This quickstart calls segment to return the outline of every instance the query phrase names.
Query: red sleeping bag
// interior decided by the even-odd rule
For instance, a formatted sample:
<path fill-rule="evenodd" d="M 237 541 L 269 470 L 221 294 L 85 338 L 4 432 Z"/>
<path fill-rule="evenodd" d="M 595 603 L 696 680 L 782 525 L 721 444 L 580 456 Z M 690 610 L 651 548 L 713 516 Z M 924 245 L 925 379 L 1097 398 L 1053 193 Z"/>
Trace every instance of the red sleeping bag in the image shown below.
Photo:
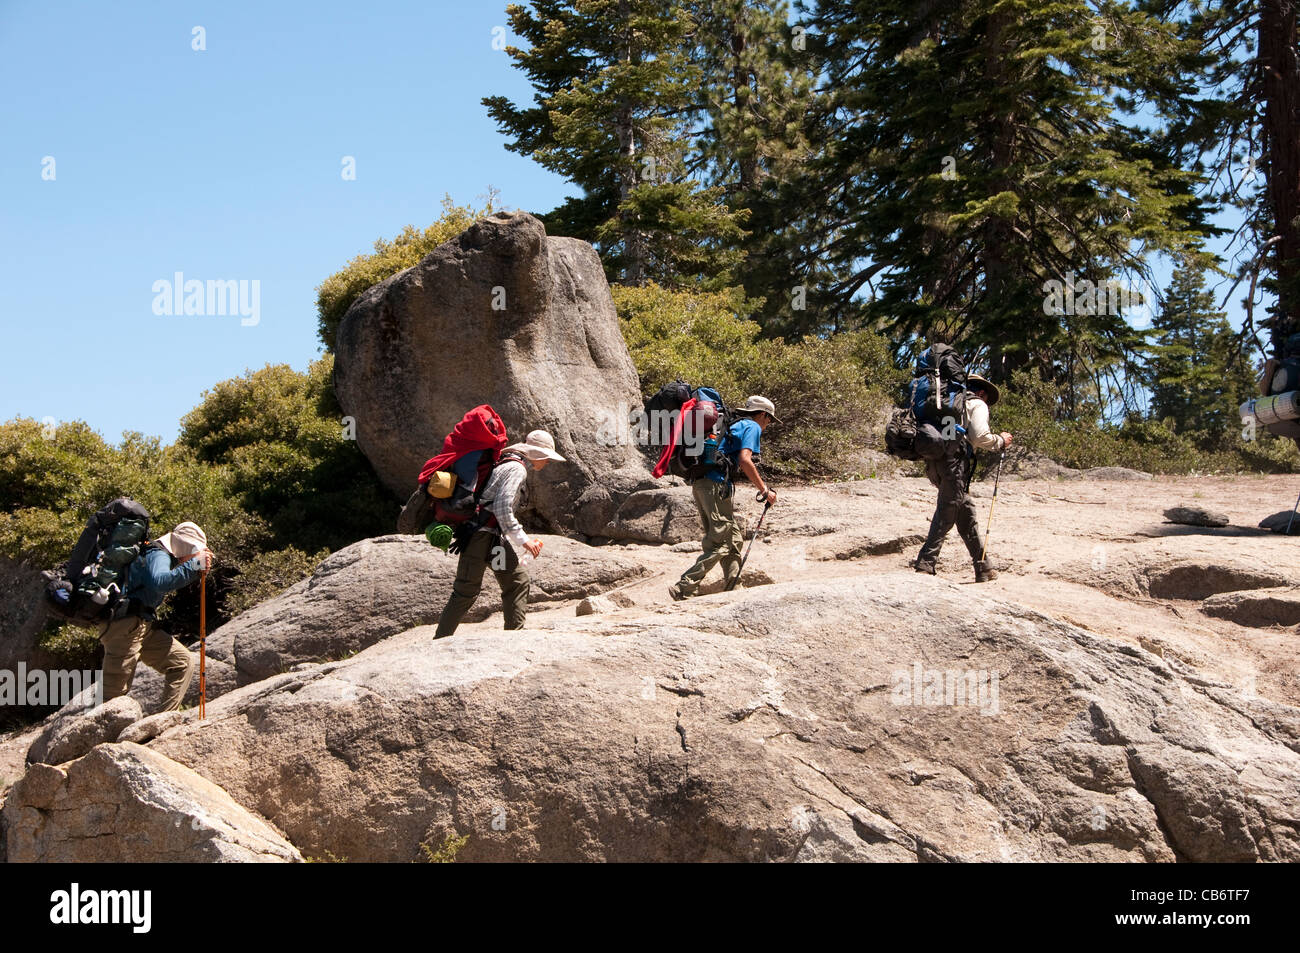
<path fill-rule="evenodd" d="M 441 453 L 427 461 L 420 473 L 418 482 L 422 484 L 428 481 L 434 472 L 451 470 L 453 464 L 465 454 L 477 451 L 489 451 L 483 455 L 482 463 L 495 463 L 507 443 L 506 428 L 501 418 L 491 406 L 486 404 L 476 407 L 468 412 L 445 439 Z"/>
<path fill-rule="evenodd" d="M 684 423 L 698 402 L 696 398 L 692 397 L 682 404 L 678 417 L 674 422 L 671 437 L 652 473 L 655 478 L 661 478 L 668 472 L 669 464 L 676 448 L 681 439 Z"/>

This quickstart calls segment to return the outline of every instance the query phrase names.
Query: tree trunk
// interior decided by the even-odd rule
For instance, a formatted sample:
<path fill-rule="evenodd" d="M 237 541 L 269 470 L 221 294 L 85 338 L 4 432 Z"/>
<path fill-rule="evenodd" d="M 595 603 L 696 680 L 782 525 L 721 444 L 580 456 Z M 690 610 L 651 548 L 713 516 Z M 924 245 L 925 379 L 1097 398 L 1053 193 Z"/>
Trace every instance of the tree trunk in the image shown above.
<path fill-rule="evenodd" d="M 1000 217 L 993 217 L 984 225 L 985 299 L 993 309 L 1008 300 L 1013 280 L 1010 262 L 1006 253 L 1014 238 L 1012 223 Z M 995 174 L 992 180 L 992 192 L 997 193 L 1014 190 L 1014 183 L 1005 172 L 1010 166 L 1015 151 L 1015 114 L 1009 102 L 1006 108 L 986 117 L 990 130 L 990 158 Z M 992 89 L 1002 88 L 1005 82 L 1004 64 L 1008 61 L 1003 39 L 1008 23 L 1008 13 L 1000 12 L 989 17 L 985 50 L 985 74 Z M 1006 383 L 1013 371 L 1025 363 L 1025 352 L 1007 354 L 996 343 L 990 350 L 988 375 L 994 383 Z"/>
<path fill-rule="evenodd" d="M 638 183 L 634 116 L 631 104 L 624 102 L 617 108 L 616 125 L 619 147 L 619 189 L 620 205 L 627 202 L 633 189 Z M 624 282 L 630 285 L 639 286 L 644 284 L 646 269 L 646 252 L 644 238 L 636 222 L 631 220 L 627 212 L 620 209 L 619 215 L 623 222 Z M 631 14 L 627 0 L 622 0 L 618 8 L 624 30 L 623 63 L 630 67 L 634 57 L 634 39 L 629 23 Z"/>
<path fill-rule="evenodd" d="M 1264 159 L 1268 176 L 1267 191 L 1276 235 L 1281 237 L 1271 251 L 1275 255 L 1278 301 L 1277 310 L 1272 323 L 1272 342 L 1275 355 L 1282 356 L 1282 345 L 1288 335 L 1300 332 L 1300 161 L 1300 71 L 1297 64 L 1297 10 L 1295 0 L 1262 0 L 1258 29 L 1259 60 L 1262 71 L 1265 112 L 1263 129 Z"/>

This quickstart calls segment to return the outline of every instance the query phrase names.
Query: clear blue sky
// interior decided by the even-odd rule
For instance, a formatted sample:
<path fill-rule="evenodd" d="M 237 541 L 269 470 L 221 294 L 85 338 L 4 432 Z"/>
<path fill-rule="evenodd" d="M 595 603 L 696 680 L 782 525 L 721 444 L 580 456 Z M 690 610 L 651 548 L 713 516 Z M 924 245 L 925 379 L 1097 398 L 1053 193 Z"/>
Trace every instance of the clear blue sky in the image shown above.
<path fill-rule="evenodd" d="M 544 212 L 563 200 L 565 182 L 509 151 L 478 100 L 496 92 L 523 101 L 531 92 L 504 52 L 492 48 L 493 26 L 506 27 L 505 0 L 398 2 L 41 2 L 0 0 L 0 308 L 5 359 L 0 380 L 0 421 L 22 416 L 86 420 L 112 442 L 128 429 L 174 439 L 178 421 L 214 383 L 271 362 L 303 368 L 316 354 L 314 287 L 380 236 L 435 219 L 444 193 L 464 205 L 495 185 L 505 205 Z M 188 278 L 260 280 L 260 323 L 242 327 L 238 316 L 156 316 L 152 285 L 180 270 Z M 356 156 L 356 181 L 342 179 L 342 157 Z M 206 51 L 192 50 L 194 26 L 206 30 Z M 55 180 L 41 179 L 45 156 L 54 157 Z"/>
<path fill-rule="evenodd" d="M 314 287 L 380 237 L 435 219 L 444 194 L 465 205 L 495 186 L 506 206 L 542 212 L 558 205 L 570 188 L 532 161 L 506 151 L 479 98 L 497 93 L 525 102 L 532 92 L 504 52 L 493 48 L 493 27 L 505 28 L 504 0 L 397 2 L 107 2 L 60 3 L 0 0 L 0 302 L 5 360 L 0 380 L 0 421 L 19 416 L 87 421 L 112 442 L 129 429 L 175 439 L 178 421 L 214 383 L 272 362 L 303 368 L 316 354 Z M 238 316 L 156 316 L 153 284 L 178 272 L 190 279 L 260 281 L 260 321 L 244 327 Z M 343 156 L 355 156 L 356 181 L 341 177 Z M 193 50 L 195 26 L 204 28 L 205 51 Z M 54 180 L 41 178 L 46 156 L 54 158 Z M 1239 324 L 1238 293 L 1227 309 Z M 1156 268 L 1162 285 L 1168 280 L 1168 264 Z"/>

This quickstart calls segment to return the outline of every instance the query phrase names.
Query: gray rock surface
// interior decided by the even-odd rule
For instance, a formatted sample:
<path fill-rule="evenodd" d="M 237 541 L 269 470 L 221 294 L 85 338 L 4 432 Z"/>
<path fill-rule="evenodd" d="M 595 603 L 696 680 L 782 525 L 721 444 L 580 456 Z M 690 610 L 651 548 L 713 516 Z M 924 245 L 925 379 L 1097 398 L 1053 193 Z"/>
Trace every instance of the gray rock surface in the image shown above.
<path fill-rule="evenodd" d="M 641 403 L 638 378 L 622 336 L 601 263 L 592 246 L 574 238 L 548 238 L 540 221 L 521 211 L 486 217 L 412 266 L 369 289 L 354 302 L 341 323 L 336 342 L 335 389 L 344 412 L 356 419 L 358 444 L 390 491 L 405 500 L 424 462 L 440 450 L 444 438 L 467 409 L 488 402 L 501 414 L 513 439 L 520 440 L 536 427 L 550 431 L 568 464 L 551 466 L 531 478 L 530 507 L 548 526 L 608 537 L 608 525 L 626 494 L 654 485 L 634 440 L 626 439 L 627 414 Z"/>
<path fill-rule="evenodd" d="M 352 658 L 243 687 L 210 705 L 208 724 L 179 724 L 152 742 L 152 748 L 197 770 L 282 828 L 305 853 L 408 862 L 450 834 L 470 836 L 460 860 L 1300 860 L 1300 711 L 1252 697 L 1132 646 L 939 579 L 889 572 L 858 578 L 778 584 L 607 617 L 554 616 L 541 631 L 502 632 L 477 626 L 434 644 L 426 627 L 389 638 Z"/>
<path fill-rule="evenodd" d="M 31 746 L 27 754 L 27 762 L 57 765 L 82 757 L 98 744 L 115 741 L 124 729 L 144 716 L 139 703 L 128 694 L 93 707 L 73 704 L 62 709 L 49 723 Z"/>
<path fill-rule="evenodd" d="M 702 528 L 690 486 L 665 486 L 636 492 L 626 497 L 620 505 L 606 534 L 613 538 L 654 543 L 680 544 L 699 539 L 702 535 Z"/>
<path fill-rule="evenodd" d="M 1230 519 L 1227 515 L 1219 512 L 1213 512 L 1203 507 L 1197 506 L 1179 506 L 1164 510 L 1165 520 L 1176 524 L 1209 527 L 1221 527 L 1229 525 Z"/>
<path fill-rule="evenodd" d="M 33 765 L 11 791 L 3 806 L 9 862 L 102 863 L 141 862 L 294 862 L 302 859 L 297 850 L 263 820 L 236 804 L 223 790 L 187 768 L 146 747 L 127 743 L 98 746 L 84 757 L 65 766 Z"/>
<path fill-rule="evenodd" d="M 1046 574 L 1093 586 L 1119 598 L 1147 597 L 1163 599 L 1200 601 L 1216 594 L 1288 586 L 1300 580 L 1256 562 L 1230 558 L 1178 558 L 1156 552 L 1145 555 L 1132 552 L 1117 551 L 1113 554 L 1103 548 L 1087 559 L 1073 560 L 1047 570 Z"/>
<path fill-rule="evenodd" d="M 592 596 L 584 599 L 578 604 L 575 610 L 575 615 L 580 616 L 606 614 L 615 611 L 618 607 L 612 600 L 604 596 Z"/>
<path fill-rule="evenodd" d="M 1208 615 L 1229 620 L 1242 625 L 1254 627 L 1281 626 L 1294 626 L 1300 623 L 1300 590 L 1289 586 L 1284 588 L 1229 592 L 1212 596 L 1204 600 L 1201 609 Z"/>
<path fill-rule="evenodd" d="M 1123 467 L 1112 467 L 1089 468 L 1081 471 L 1080 476 L 1083 480 L 1106 481 L 1148 481 L 1153 479 L 1152 474 Z"/>
<path fill-rule="evenodd" d="M 436 622 L 450 594 L 458 559 L 431 546 L 423 537 L 394 535 L 364 540 L 336 552 L 322 562 L 312 576 L 228 622 L 208 638 L 209 656 L 234 667 L 241 685 L 290 670 L 294 665 L 339 660 L 411 627 Z M 529 566 L 531 605 L 598 594 L 645 573 L 643 563 L 635 555 L 606 547 L 592 547 L 563 537 L 543 536 L 543 554 Z M 480 621 L 501 610 L 500 589 L 490 572 L 485 575 L 483 589 L 466 621 Z"/>
<path fill-rule="evenodd" d="M 0 593 L 4 594 L 0 602 L 0 670 L 16 671 L 19 662 L 26 663 L 29 668 L 46 667 L 51 657 L 37 646 L 39 634 L 46 622 L 47 614 L 44 608 L 44 582 L 39 570 L 0 555 Z"/>

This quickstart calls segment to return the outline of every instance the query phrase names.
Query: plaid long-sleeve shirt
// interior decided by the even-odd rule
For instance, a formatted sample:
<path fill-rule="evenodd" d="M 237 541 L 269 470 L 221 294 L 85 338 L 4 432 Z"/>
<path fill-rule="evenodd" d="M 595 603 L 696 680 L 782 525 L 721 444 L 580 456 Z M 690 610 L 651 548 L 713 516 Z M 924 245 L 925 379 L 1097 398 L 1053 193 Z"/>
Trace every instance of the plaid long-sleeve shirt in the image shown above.
<path fill-rule="evenodd" d="M 518 460 L 510 460 L 495 467 L 481 498 L 483 504 L 488 506 L 496 520 L 504 537 L 509 541 L 517 552 L 522 552 L 528 542 L 528 538 L 514 513 L 515 500 L 527 477 L 527 466 Z"/>

